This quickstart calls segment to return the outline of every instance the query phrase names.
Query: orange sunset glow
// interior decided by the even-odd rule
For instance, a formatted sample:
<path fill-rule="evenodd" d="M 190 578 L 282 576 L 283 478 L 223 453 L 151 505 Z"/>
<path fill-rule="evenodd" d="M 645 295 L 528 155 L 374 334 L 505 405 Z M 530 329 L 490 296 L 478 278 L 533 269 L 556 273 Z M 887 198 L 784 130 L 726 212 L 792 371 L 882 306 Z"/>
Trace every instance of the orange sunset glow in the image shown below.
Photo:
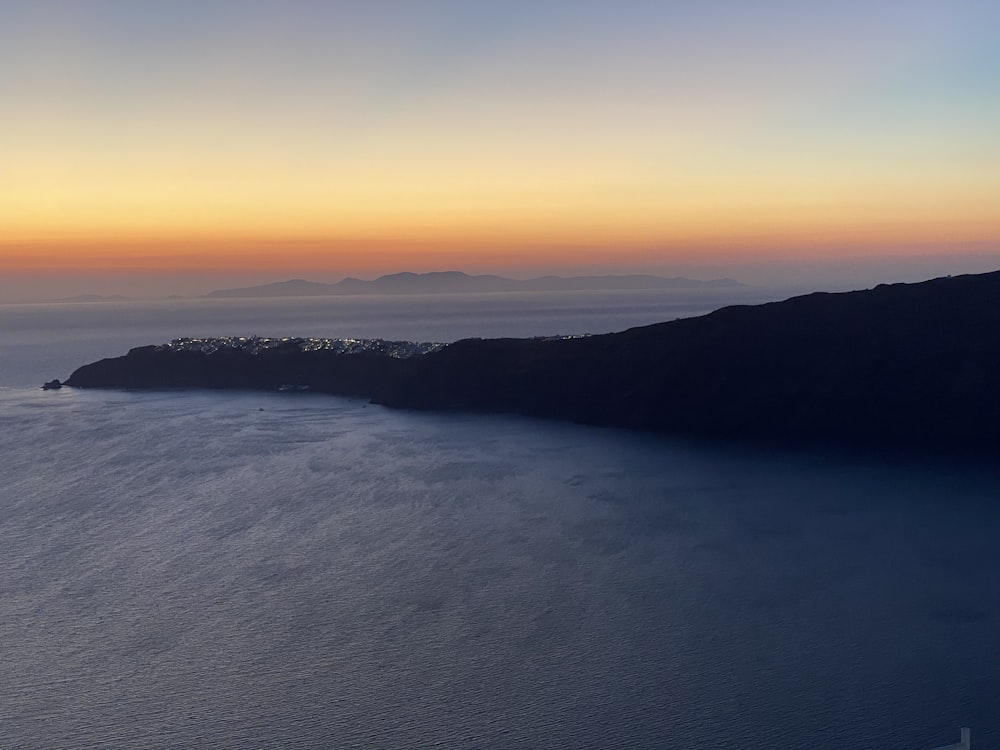
<path fill-rule="evenodd" d="M 2 26 L 6 111 L 0 190 L 0 275 L 85 273 L 316 272 L 331 278 L 347 273 L 442 269 L 512 271 L 575 266 L 669 270 L 678 264 L 715 264 L 918 256 L 1000 252 L 1000 107 L 995 92 L 1000 76 L 989 29 L 999 19 L 992 3 L 882 2 L 803 7 L 778 2 L 732 7 L 547 2 L 502 12 L 482 4 L 435 2 L 362 8 L 316 3 L 176 4 L 147 15 L 118 3 L 14 3 Z"/>

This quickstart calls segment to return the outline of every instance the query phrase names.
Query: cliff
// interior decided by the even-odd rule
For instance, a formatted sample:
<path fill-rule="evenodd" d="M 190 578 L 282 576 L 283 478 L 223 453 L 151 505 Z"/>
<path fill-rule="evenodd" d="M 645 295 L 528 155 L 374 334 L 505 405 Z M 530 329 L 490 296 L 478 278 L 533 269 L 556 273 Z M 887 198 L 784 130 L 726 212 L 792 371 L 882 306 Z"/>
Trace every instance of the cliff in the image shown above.
<path fill-rule="evenodd" d="M 81 387 L 151 387 L 271 388 L 297 383 L 317 391 L 364 396 L 379 404 L 403 408 L 508 412 L 595 424 L 667 431 L 674 433 L 792 441 L 824 441 L 955 449 L 1000 445 L 1000 271 L 843 293 L 817 293 L 769 304 L 723 308 L 709 315 L 583 338 L 464 340 L 417 356 L 399 357 L 366 350 L 351 353 L 276 347 L 255 353 L 242 349 L 207 352 L 146 347 L 78 369 L 66 384 Z"/>

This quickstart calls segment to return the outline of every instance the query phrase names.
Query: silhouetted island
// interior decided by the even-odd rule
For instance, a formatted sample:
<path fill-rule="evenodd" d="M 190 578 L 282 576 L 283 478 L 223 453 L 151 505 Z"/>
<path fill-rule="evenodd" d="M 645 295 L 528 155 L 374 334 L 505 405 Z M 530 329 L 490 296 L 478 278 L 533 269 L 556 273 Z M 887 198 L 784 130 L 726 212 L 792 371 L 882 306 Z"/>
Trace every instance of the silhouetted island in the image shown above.
<path fill-rule="evenodd" d="M 414 409 L 503 412 L 681 434 L 960 450 L 1000 446 L 1000 271 L 843 293 L 816 293 L 762 305 L 725 307 L 707 315 L 594 336 L 533 339 L 469 339 L 446 345 L 418 345 L 405 342 L 249 339 L 180 340 L 169 345 L 145 347 L 77 369 L 65 384 L 80 387 L 171 388 L 183 387 L 305 390 L 366 397 L 381 405 Z"/>
<path fill-rule="evenodd" d="M 471 275 L 458 271 L 422 273 L 403 272 L 381 276 L 371 281 L 349 277 L 335 283 L 327 283 L 296 279 L 243 288 L 217 290 L 204 295 L 209 298 L 238 298 L 289 297 L 388 294 L 396 295 L 421 294 L 619 290 L 658 290 L 737 288 L 745 285 L 731 279 L 698 280 L 681 277 L 663 277 L 642 274 L 562 277 L 552 275 L 523 280 L 491 275 Z"/>

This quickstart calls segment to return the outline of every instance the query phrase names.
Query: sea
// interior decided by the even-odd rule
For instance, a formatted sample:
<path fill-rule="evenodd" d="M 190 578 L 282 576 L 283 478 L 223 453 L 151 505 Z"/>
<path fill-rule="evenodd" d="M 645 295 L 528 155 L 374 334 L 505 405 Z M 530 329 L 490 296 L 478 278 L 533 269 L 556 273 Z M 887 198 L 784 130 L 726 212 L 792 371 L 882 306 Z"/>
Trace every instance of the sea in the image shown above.
<path fill-rule="evenodd" d="M 434 341 L 479 337 L 601 333 L 781 297 L 775 290 L 747 289 L 244 300 L 181 300 L 1 305 L 0 326 L 0 748 L 474 748 L 926 750 L 958 741 L 960 727 L 970 727 L 975 750 L 1000 747 L 1000 468 L 981 458 L 931 459 L 696 440 L 500 415 L 410 412 L 319 394 L 217 391 L 40 390 L 42 381 L 67 377 L 78 365 L 181 336 L 238 335 L 352 337 Z"/>

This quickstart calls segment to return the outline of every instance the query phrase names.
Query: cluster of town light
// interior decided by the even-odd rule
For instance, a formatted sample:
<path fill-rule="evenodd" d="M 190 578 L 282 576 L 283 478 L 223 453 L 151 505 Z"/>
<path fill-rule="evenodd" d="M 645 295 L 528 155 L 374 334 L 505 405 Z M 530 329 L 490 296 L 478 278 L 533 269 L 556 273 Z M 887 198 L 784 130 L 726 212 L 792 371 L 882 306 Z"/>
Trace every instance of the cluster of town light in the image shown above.
<path fill-rule="evenodd" d="M 288 337 L 278 338 L 251 336 L 241 337 L 179 338 L 159 347 L 160 350 L 183 351 L 199 351 L 207 354 L 230 350 L 244 350 L 255 354 L 266 350 L 281 348 L 285 350 L 296 349 L 303 352 L 324 350 L 340 354 L 372 353 L 399 358 L 405 358 L 425 354 L 442 348 L 445 344 L 435 343 L 420 343 L 404 341 L 388 341 L 381 339 L 357 339 L 353 338 L 339 339 Z"/>

